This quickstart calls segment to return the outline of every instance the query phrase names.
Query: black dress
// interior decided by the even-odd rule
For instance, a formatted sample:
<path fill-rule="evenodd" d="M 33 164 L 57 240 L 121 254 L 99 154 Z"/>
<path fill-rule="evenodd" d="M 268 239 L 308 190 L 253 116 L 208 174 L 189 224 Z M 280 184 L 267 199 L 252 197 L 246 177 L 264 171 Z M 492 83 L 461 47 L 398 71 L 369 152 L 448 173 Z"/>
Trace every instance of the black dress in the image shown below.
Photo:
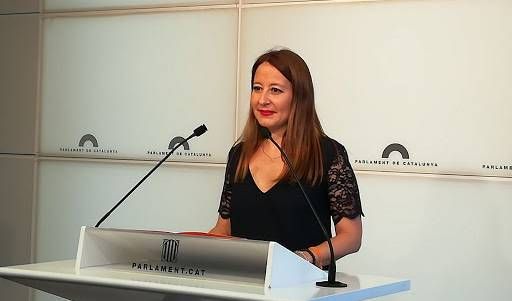
<path fill-rule="evenodd" d="M 293 251 L 317 245 L 325 241 L 324 235 L 313 214 L 296 183 L 287 181 L 279 181 L 264 194 L 256 185 L 249 170 L 242 183 L 233 183 L 237 164 L 240 157 L 241 144 L 237 144 L 230 150 L 223 189 L 219 209 L 219 213 L 222 218 L 230 218 L 232 236 L 258 240 L 275 241 Z M 317 211 L 322 222 L 331 236 L 330 217 L 336 225 L 343 218 L 353 218 L 363 215 L 357 183 L 345 149 L 341 144 L 330 138 L 326 137 L 321 140 L 324 169 L 323 181 L 318 185 L 314 186 L 303 185 L 305 190 Z"/>

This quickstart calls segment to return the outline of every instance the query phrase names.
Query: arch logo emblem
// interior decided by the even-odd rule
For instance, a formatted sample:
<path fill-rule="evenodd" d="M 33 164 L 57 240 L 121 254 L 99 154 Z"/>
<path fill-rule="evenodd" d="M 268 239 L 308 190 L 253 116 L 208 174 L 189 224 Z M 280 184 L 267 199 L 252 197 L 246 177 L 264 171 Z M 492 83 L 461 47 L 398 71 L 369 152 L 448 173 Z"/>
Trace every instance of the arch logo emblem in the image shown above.
<path fill-rule="evenodd" d="M 382 148 L 380 148 L 379 153 L 375 153 L 365 158 L 358 158 L 352 161 L 355 165 L 356 169 L 360 168 L 364 170 L 380 170 L 399 171 L 403 170 L 408 172 L 413 171 L 424 172 L 426 171 L 431 172 L 439 166 L 437 162 L 430 160 L 424 160 L 416 158 L 416 153 L 415 151 L 413 160 L 409 151 L 403 144 L 394 142 Z M 399 154 L 400 158 L 396 158 L 397 156 L 391 156 L 396 153 Z"/>
<path fill-rule="evenodd" d="M 91 142 L 94 148 L 99 146 L 97 139 L 91 134 L 87 134 L 83 136 L 82 136 L 80 140 L 78 145 L 83 148 L 86 142 Z"/>
<path fill-rule="evenodd" d="M 401 154 L 402 159 L 409 159 L 409 154 L 407 150 L 403 145 L 396 143 L 392 143 L 385 148 L 382 154 L 382 158 L 389 158 L 390 154 L 393 152 L 397 152 Z"/>
<path fill-rule="evenodd" d="M 211 153 L 207 151 L 200 151 L 192 150 L 191 146 L 188 141 L 185 142 L 186 139 L 181 136 L 176 136 L 172 138 L 167 146 L 167 149 L 155 150 L 147 150 L 145 155 L 151 155 L 164 156 L 168 154 L 175 146 L 182 142 L 184 142 L 181 146 L 177 148 L 175 152 L 172 154 L 171 158 L 178 159 L 186 158 L 188 159 L 207 158 L 212 157 Z"/>
<path fill-rule="evenodd" d="M 174 148 L 175 146 L 184 141 L 186 139 L 180 136 L 175 136 L 170 142 L 168 148 L 170 150 Z M 185 149 L 183 150 L 190 150 L 190 147 L 188 142 L 186 142 L 181 146 Z"/>
<path fill-rule="evenodd" d="M 86 135 L 79 136 L 78 143 L 74 145 L 70 146 L 69 145 L 65 146 L 60 146 L 59 149 L 60 152 L 79 154 L 81 153 L 89 155 L 113 155 L 118 153 L 118 150 L 113 148 L 104 148 L 100 147 L 100 143 L 96 136 L 90 133 L 84 134 Z"/>

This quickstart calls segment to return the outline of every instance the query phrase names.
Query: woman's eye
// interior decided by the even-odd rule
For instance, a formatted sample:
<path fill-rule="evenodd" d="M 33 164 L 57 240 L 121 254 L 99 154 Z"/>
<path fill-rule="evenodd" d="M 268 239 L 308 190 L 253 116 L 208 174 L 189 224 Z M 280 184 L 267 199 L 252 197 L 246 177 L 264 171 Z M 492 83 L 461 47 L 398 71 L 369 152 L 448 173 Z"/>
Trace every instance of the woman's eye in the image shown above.
<path fill-rule="evenodd" d="M 259 86 L 254 86 L 253 85 L 252 90 L 258 92 L 256 91 L 261 91 L 262 88 Z"/>
<path fill-rule="evenodd" d="M 283 91 L 281 89 L 274 87 L 272 87 L 271 90 L 272 93 L 280 93 Z"/>

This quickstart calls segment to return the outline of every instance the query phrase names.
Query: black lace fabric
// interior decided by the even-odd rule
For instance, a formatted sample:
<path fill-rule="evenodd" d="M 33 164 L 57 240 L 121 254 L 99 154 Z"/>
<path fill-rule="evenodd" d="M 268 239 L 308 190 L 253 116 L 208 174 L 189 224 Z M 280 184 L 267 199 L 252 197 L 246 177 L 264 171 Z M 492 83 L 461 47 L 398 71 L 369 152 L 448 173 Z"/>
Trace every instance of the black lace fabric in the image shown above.
<path fill-rule="evenodd" d="M 324 179 L 327 183 L 327 193 L 330 212 L 335 225 L 344 217 L 352 219 L 360 215 L 364 215 L 362 211 L 360 197 L 356 178 L 349 161 L 345 148 L 339 143 L 327 137 L 328 142 L 324 144 L 328 149 L 324 150 L 324 159 L 330 163 L 324 175 Z M 232 188 L 232 183 L 235 172 L 233 165 L 236 165 L 238 152 L 235 147 L 229 152 L 228 163 L 218 212 L 222 218 L 230 218 L 231 212 Z"/>
<path fill-rule="evenodd" d="M 231 207 L 232 191 L 232 177 L 234 177 L 235 171 L 233 168 L 234 162 L 238 160 L 234 160 L 233 156 L 235 152 L 235 148 L 239 148 L 239 144 L 229 151 L 225 175 L 225 178 L 218 211 L 221 217 L 225 219 L 230 218 Z"/>
<path fill-rule="evenodd" d="M 226 174 L 223 190 L 221 196 L 219 209 L 219 213 L 222 218 L 226 219 L 230 217 L 231 207 L 232 190 L 231 187 L 230 177 Z"/>
<path fill-rule="evenodd" d="M 340 144 L 333 141 L 333 145 L 335 150 L 335 156 L 327 171 L 328 193 L 329 205 L 331 214 L 334 224 L 337 224 L 344 216 L 351 219 L 363 214 L 361 206 L 359 191 L 355 175 L 348 160 L 348 156 L 344 147 Z"/>

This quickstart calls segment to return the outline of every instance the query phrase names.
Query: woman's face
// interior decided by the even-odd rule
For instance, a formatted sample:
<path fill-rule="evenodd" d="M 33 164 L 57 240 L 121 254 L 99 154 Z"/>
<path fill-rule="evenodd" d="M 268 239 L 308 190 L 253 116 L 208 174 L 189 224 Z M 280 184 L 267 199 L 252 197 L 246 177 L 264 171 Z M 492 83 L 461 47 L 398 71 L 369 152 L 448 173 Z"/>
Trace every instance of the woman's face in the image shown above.
<path fill-rule="evenodd" d="M 251 106 L 253 114 L 260 125 L 267 128 L 273 133 L 283 134 L 286 128 L 291 109 L 292 98 L 293 94 L 291 82 L 274 67 L 269 62 L 263 62 L 256 70 L 253 83 L 251 97 Z"/>

